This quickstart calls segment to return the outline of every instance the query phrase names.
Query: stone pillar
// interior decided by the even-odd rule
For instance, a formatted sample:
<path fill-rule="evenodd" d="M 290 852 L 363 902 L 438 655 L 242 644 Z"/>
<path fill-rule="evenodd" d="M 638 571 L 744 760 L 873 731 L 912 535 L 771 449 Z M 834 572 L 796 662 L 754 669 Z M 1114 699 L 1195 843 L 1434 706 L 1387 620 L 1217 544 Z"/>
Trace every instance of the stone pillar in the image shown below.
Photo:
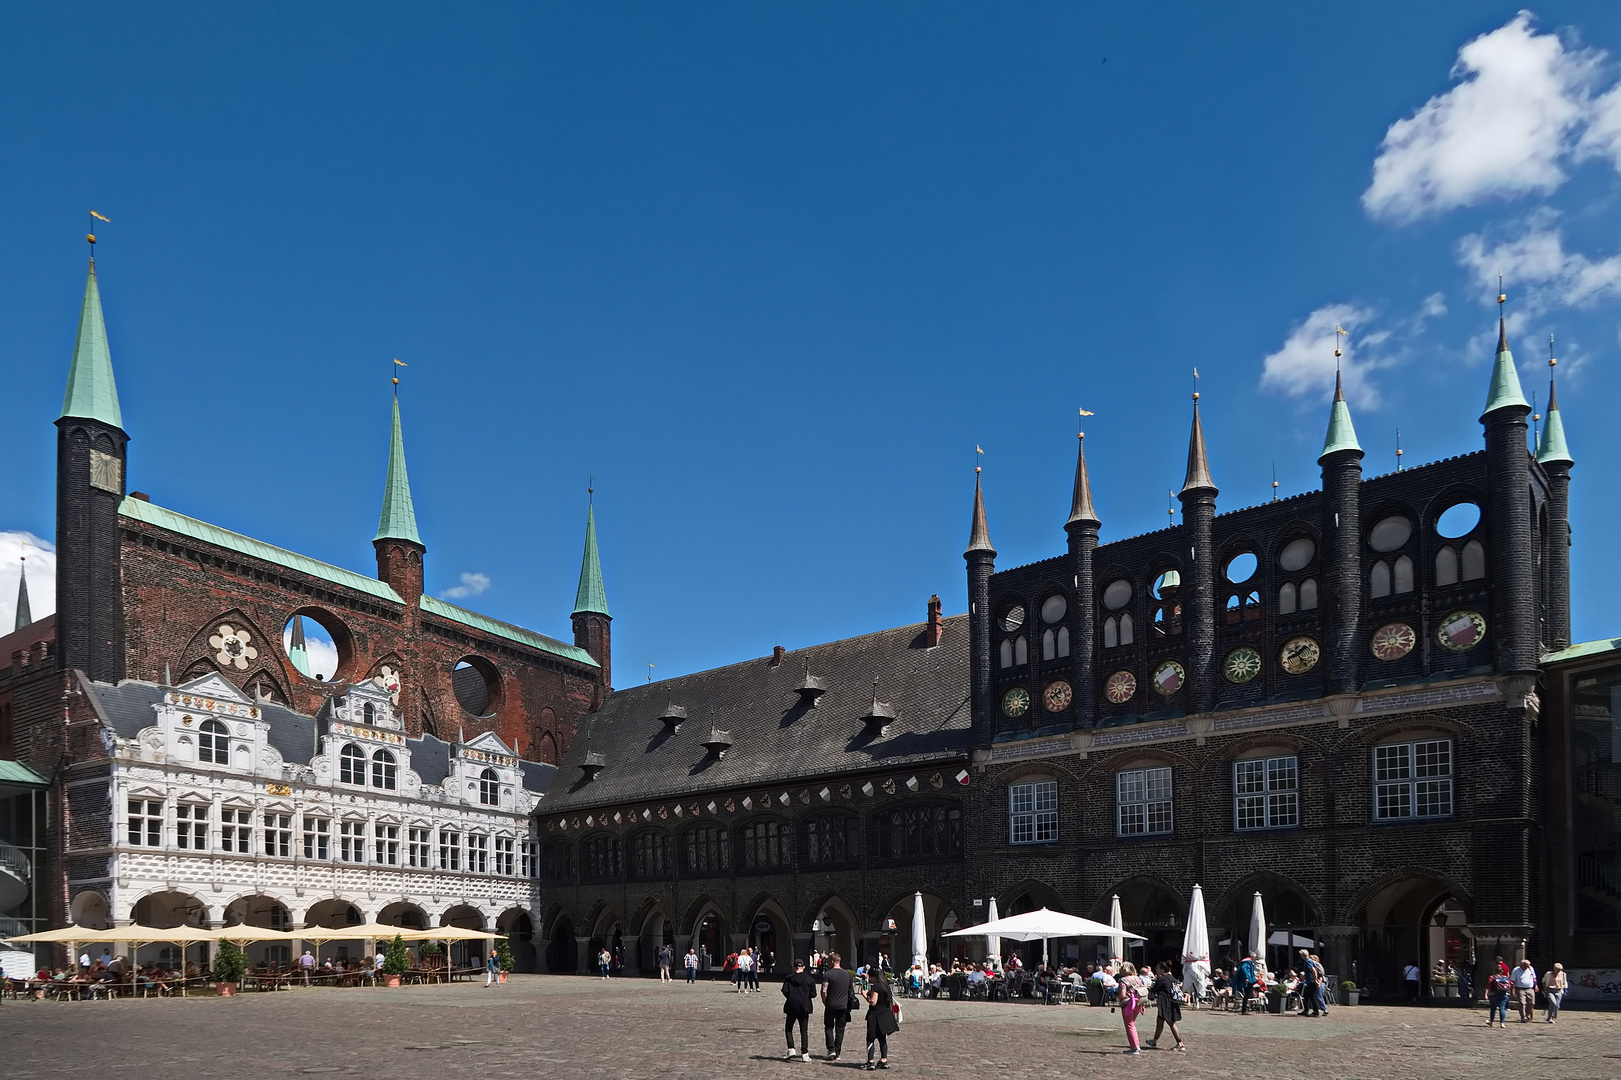
<path fill-rule="evenodd" d="M 810 955 L 814 945 L 812 932 L 793 932 L 792 937 L 792 954 L 785 968 L 786 972 L 791 973 L 793 960 L 804 960 L 808 964 Z"/>
<path fill-rule="evenodd" d="M 623 967 L 624 973 L 628 975 L 639 975 L 643 974 L 639 944 L 639 935 L 622 935 Z"/>
<path fill-rule="evenodd" d="M 577 947 L 577 961 L 576 974 L 596 973 L 596 957 L 589 954 L 590 937 L 576 935 L 575 939 Z"/>
<path fill-rule="evenodd" d="M 1360 986 L 1362 973 L 1355 965 L 1357 951 L 1356 944 L 1360 934 L 1360 928 L 1356 926 L 1319 926 L 1316 933 L 1325 943 L 1321 957 L 1326 973 L 1331 981 L 1325 996 L 1331 1005 L 1339 1001 L 1339 984 L 1347 980 L 1356 980 Z"/>

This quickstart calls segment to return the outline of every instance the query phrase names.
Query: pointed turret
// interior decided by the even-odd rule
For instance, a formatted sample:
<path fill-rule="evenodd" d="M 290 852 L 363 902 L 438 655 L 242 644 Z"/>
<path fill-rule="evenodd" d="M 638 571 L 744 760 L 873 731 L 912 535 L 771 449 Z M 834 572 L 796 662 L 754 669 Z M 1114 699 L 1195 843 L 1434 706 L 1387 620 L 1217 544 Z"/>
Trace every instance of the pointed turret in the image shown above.
<path fill-rule="evenodd" d="M 1555 463 L 1574 464 L 1568 448 L 1559 407 L 1557 401 L 1555 381 L 1550 377 L 1549 403 L 1540 442 L 1536 454 L 1537 460 L 1545 466 Z"/>
<path fill-rule="evenodd" d="M 1189 443 L 1187 471 L 1181 494 L 1197 490 L 1208 490 L 1214 494 L 1218 491 L 1210 473 L 1198 404 L 1198 395 L 1194 395 L 1194 411 Z"/>
<path fill-rule="evenodd" d="M 417 527 L 407 472 L 399 404 L 397 394 L 393 402 L 390 454 L 378 530 L 374 540 L 391 539 L 406 540 L 418 545 L 422 543 Z"/>
<path fill-rule="evenodd" d="M 601 569 L 594 518 L 594 503 L 589 501 L 584 548 L 575 604 L 571 617 L 575 644 L 587 651 L 600 666 L 601 674 L 600 693 L 611 691 L 611 621 Z M 594 500 L 594 489 L 588 489 L 588 498 Z M 593 709 L 600 705 L 600 694 L 593 703 Z"/>
<path fill-rule="evenodd" d="M 1500 316 L 1500 335 L 1486 404 L 1481 419 L 1502 408 L 1513 406 L 1524 407 L 1528 413 L 1531 408 L 1523 393 L 1511 351 L 1506 340 L 1506 323 Z"/>
<path fill-rule="evenodd" d="M 1549 495 L 1547 504 L 1548 522 L 1543 540 L 1547 595 L 1543 647 L 1558 649 L 1571 645 L 1570 618 L 1570 553 L 1571 537 L 1568 514 L 1570 475 L 1574 462 L 1567 444 L 1552 371 L 1557 361 L 1550 355 L 1550 385 L 1548 409 L 1536 457 L 1547 477 Z"/>
<path fill-rule="evenodd" d="M 122 422 L 94 261 L 91 257 L 61 416 L 96 420 L 122 431 Z"/>
<path fill-rule="evenodd" d="M 1095 606 L 1094 555 L 1097 545 L 1100 522 L 1093 503 L 1084 451 L 1084 433 L 1078 433 L 1078 451 L 1070 517 L 1065 526 L 1075 592 L 1073 610 L 1070 614 L 1074 647 L 1071 651 L 1074 688 L 1074 724 L 1079 727 L 1090 727 L 1095 721 L 1096 698 L 1094 653 L 1095 621 L 1090 615 Z"/>
<path fill-rule="evenodd" d="M 287 650 L 288 658 L 298 672 L 308 678 L 313 677 L 309 665 L 307 645 L 304 632 L 302 616 L 295 616 L 291 622 L 290 638 Z"/>
<path fill-rule="evenodd" d="M 1076 524 L 1086 522 L 1101 524 L 1094 507 L 1090 486 L 1090 482 L 1084 452 L 1084 433 L 1078 436 L 1078 451 L 1072 499 L 1072 509 L 1067 524 Z"/>
<path fill-rule="evenodd" d="M 979 470 L 976 467 L 976 484 L 972 515 L 970 542 L 964 556 L 977 552 L 988 552 L 993 558 L 996 553 L 988 535 L 988 529 Z"/>
<path fill-rule="evenodd" d="M 1318 458 L 1319 464 L 1331 454 L 1348 450 L 1362 451 L 1356 435 L 1349 410 L 1343 392 L 1341 376 L 1337 370 L 1336 375 L 1336 385 L 1328 427 L 1322 452 Z"/>
<path fill-rule="evenodd" d="M 26 559 L 21 559 L 18 592 L 15 611 L 15 619 L 14 630 L 20 630 L 32 623 L 32 618 L 26 578 Z"/>
<path fill-rule="evenodd" d="M 582 562 L 573 614 L 590 612 L 609 615 L 601 569 L 594 518 L 594 506 L 589 505 Z"/>
<path fill-rule="evenodd" d="M 996 553 L 988 534 L 980 470 L 976 467 L 970 542 L 965 553 L 969 615 L 970 711 L 975 743 L 988 745 L 995 733 L 991 699 L 991 636 L 990 579 L 993 573 Z"/>

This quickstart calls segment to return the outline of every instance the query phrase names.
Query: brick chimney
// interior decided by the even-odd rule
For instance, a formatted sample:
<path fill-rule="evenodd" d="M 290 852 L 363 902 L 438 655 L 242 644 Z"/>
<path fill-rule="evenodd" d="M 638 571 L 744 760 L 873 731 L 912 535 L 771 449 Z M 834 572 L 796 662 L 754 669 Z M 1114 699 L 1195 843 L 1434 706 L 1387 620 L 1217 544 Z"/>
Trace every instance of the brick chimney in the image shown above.
<path fill-rule="evenodd" d="M 936 647 L 940 644 L 943 629 L 942 610 L 942 602 L 937 594 L 930 597 L 927 607 L 927 625 L 925 637 L 925 647 L 931 648 Z"/>
<path fill-rule="evenodd" d="M 785 655 L 785 647 L 779 645 L 775 645 L 768 665 L 775 667 L 780 665 Z"/>

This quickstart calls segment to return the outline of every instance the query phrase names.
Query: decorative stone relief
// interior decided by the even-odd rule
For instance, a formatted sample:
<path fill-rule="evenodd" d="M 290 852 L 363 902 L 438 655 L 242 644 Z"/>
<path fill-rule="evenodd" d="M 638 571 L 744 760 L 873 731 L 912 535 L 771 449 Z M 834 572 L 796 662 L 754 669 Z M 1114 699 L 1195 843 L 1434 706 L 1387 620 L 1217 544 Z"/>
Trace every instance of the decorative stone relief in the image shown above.
<path fill-rule="evenodd" d="M 221 624 L 214 635 L 209 636 L 208 646 L 216 651 L 215 661 L 222 667 L 246 670 L 251 662 L 258 656 L 258 650 L 249 643 L 251 636 L 246 630 L 239 630 L 228 624 Z"/>
<path fill-rule="evenodd" d="M 401 678 L 399 672 L 389 665 L 383 665 L 372 681 L 390 695 L 390 700 L 393 705 L 398 706 L 401 686 Z"/>

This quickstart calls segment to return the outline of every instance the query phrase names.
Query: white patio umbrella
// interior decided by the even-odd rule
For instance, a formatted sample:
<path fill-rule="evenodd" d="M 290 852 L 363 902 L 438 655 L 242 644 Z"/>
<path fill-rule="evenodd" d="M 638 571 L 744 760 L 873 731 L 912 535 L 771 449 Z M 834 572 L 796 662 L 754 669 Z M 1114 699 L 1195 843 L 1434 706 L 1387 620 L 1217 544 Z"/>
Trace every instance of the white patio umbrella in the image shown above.
<path fill-rule="evenodd" d="M 914 893 L 914 901 L 911 930 L 911 942 L 912 964 L 926 971 L 928 966 L 927 951 L 927 935 L 923 899 L 920 891 Z"/>
<path fill-rule="evenodd" d="M 1114 894 L 1111 900 L 1110 925 L 1117 929 L 1123 928 L 1123 918 L 1118 894 Z M 1110 937 L 1111 959 L 1119 959 L 1123 958 L 1125 947 L 1123 936 L 1117 934 Z"/>
<path fill-rule="evenodd" d="M 991 962 L 994 970 L 1001 970 L 1000 939 L 998 935 L 987 935 L 985 939 L 987 957 Z M 988 922 L 993 923 L 998 921 L 999 917 L 996 899 L 992 896 L 989 901 L 988 912 Z"/>
<path fill-rule="evenodd" d="M 1253 902 L 1248 935 L 1249 948 L 1257 961 L 1264 965 L 1266 961 L 1267 943 L 1267 933 L 1262 894 L 1257 890 L 1253 896 Z"/>
<path fill-rule="evenodd" d="M 1055 938 L 1088 937 L 1112 937 L 1118 934 L 1124 938 L 1146 940 L 1140 935 L 1091 920 L 1043 909 L 1018 915 L 952 932 L 945 936 L 963 936 L 980 935 L 1011 938 L 1020 941 L 1044 941 Z"/>
<path fill-rule="evenodd" d="M 1183 981 L 1186 997 L 1197 1006 L 1209 981 L 1210 971 L 1210 942 L 1204 901 L 1201 885 L 1194 884 L 1182 947 Z"/>

